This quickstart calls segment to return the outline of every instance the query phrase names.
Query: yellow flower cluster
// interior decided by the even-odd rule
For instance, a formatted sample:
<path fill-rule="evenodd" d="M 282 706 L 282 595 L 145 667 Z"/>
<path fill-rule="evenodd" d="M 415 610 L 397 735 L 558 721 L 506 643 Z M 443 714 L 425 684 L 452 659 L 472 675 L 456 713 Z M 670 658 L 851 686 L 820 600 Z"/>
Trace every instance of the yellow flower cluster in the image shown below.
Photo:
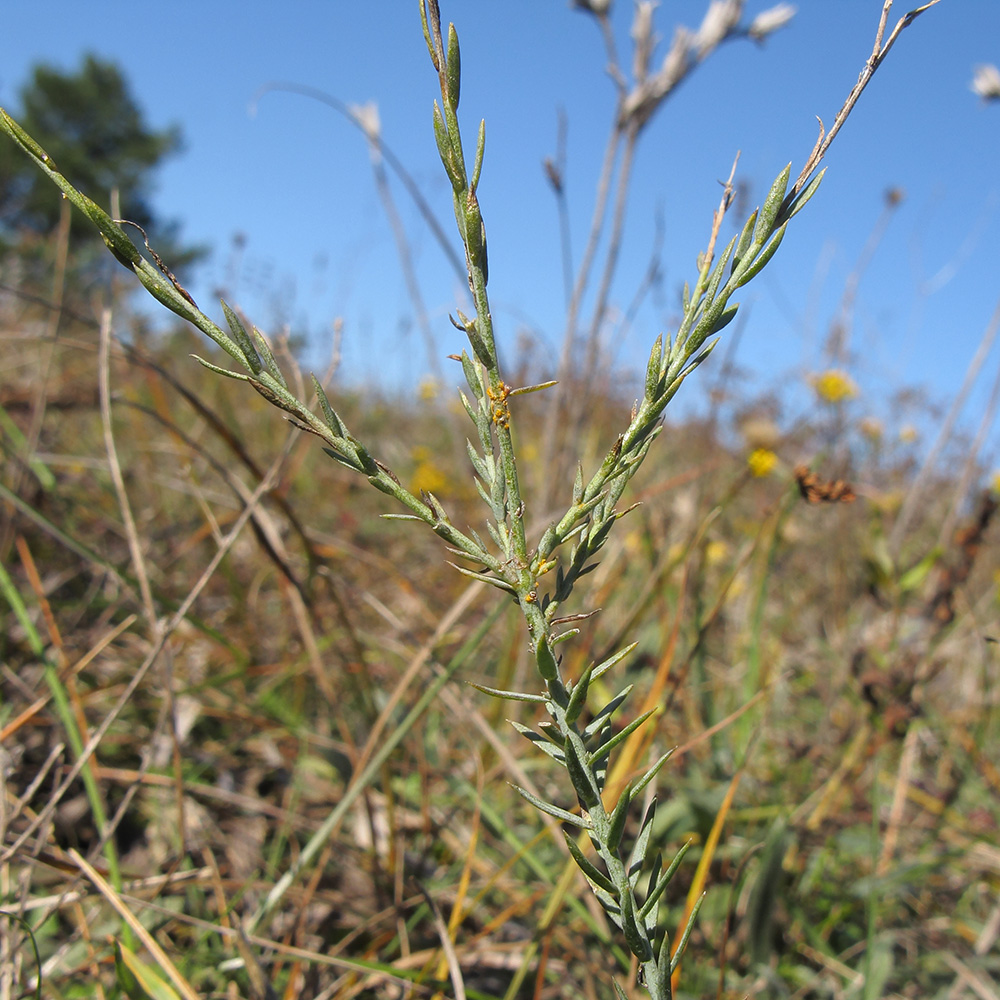
<path fill-rule="evenodd" d="M 778 460 L 777 455 L 769 449 L 763 448 L 756 448 L 747 456 L 747 463 L 753 477 L 762 478 L 770 474 L 777 464 Z"/>
<path fill-rule="evenodd" d="M 857 386 L 853 381 L 844 371 L 837 369 L 829 369 L 811 377 L 811 382 L 818 397 L 823 401 L 835 404 L 855 397 L 858 393 Z"/>
<path fill-rule="evenodd" d="M 449 481 L 445 473 L 435 464 L 432 450 L 425 446 L 419 446 L 413 449 L 412 456 L 416 465 L 410 480 L 409 487 L 410 491 L 419 496 L 422 491 L 438 494 L 446 493 Z"/>

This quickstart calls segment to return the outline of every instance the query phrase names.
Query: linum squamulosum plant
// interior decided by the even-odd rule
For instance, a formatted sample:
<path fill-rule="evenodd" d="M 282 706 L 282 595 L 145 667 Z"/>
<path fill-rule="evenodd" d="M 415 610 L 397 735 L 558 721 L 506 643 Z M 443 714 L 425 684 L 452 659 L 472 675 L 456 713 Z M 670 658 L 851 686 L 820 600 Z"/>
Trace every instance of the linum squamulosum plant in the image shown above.
<path fill-rule="evenodd" d="M 485 534 L 455 526 L 443 504 L 429 491 L 415 496 L 351 431 L 314 376 L 316 408 L 294 394 L 264 336 L 244 323 L 230 305 L 222 303 L 228 332 L 204 314 L 146 242 L 152 263 L 143 256 L 124 229 L 135 225 L 112 217 L 70 183 L 36 141 L 2 110 L 0 125 L 97 228 L 112 254 L 165 306 L 200 329 L 236 362 L 236 371 L 201 360 L 213 372 L 245 383 L 323 442 L 325 453 L 405 508 L 383 517 L 426 524 L 444 541 L 459 573 L 506 593 L 518 606 L 540 681 L 540 691 L 511 691 L 475 684 L 486 695 L 540 705 L 549 719 L 534 729 L 515 723 L 516 729 L 567 774 L 579 809 L 517 789 L 526 800 L 562 825 L 567 848 L 639 966 L 639 979 L 654 1000 L 672 996 L 674 976 L 697 913 L 696 905 L 675 937 L 660 921 L 659 904 L 687 849 L 683 846 L 667 864 L 650 847 L 656 799 L 650 799 L 629 845 L 624 837 L 632 809 L 671 755 L 664 752 L 639 776 L 615 789 L 608 782 L 610 755 L 649 719 L 649 710 L 617 730 L 614 720 L 629 696 L 629 686 L 598 707 L 591 704 L 593 684 L 626 659 L 635 645 L 624 646 L 571 681 L 561 670 L 560 647 L 579 632 L 573 623 L 589 616 L 567 608 L 577 582 L 591 570 L 614 525 L 632 509 L 622 505 L 625 491 L 661 430 L 663 411 L 687 377 L 710 355 L 720 333 L 738 312 L 732 296 L 761 272 L 776 253 L 793 218 L 816 192 L 823 174 L 817 167 L 855 102 L 902 29 L 932 3 L 910 12 L 884 37 L 891 0 L 883 8 L 873 52 L 829 133 L 824 131 L 794 184 L 790 164 L 779 173 L 763 202 L 721 251 L 715 244 L 731 200 L 732 184 L 727 183 L 692 285 L 683 287 L 683 316 L 675 332 L 657 337 L 650 351 L 641 398 L 597 470 L 588 479 L 578 466 L 569 506 L 533 541 L 529 538 L 513 433 L 515 397 L 549 388 L 554 382 L 512 388 L 501 369 L 489 301 L 486 227 L 477 191 L 484 164 L 485 123 L 481 121 L 474 144 L 464 143 L 458 116 L 461 82 L 460 40 L 453 24 L 443 31 L 437 0 L 419 0 L 423 32 L 441 92 L 433 107 L 433 130 L 441 160 L 452 188 L 456 223 L 464 248 L 473 315 L 456 311 L 456 325 L 467 334 L 469 347 L 458 356 L 469 390 L 460 397 L 475 431 L 467 447 L 478 491 L 488 512 Z M 249 929 L 274 908 L 354 798 L 347 794 L 262 904 Z M 367 767 L 375 768 L 395 744 L 391 739 Z M 607 4 L 577 2 L 601 17 Z M 77 755 L 84 762 L 101 731 Z"/>

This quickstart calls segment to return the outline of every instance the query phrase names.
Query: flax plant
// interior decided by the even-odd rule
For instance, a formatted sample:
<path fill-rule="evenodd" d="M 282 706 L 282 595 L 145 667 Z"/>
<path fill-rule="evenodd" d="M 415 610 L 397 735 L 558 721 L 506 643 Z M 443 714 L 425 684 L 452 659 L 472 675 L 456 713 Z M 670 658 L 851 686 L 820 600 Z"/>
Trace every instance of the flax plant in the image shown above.
<path fill-rule="evenodd" d="M 625 686 L 603 705 L 591 705 L 591 686 L 628 656 L 635 644 L 621 648 L 571 681 L 561 670 L 559 647 L 580 631 L 573 624 L 588 615 L 566 609 L 577 581 L 591 570 L 615 523 L 632 508 L 620 506 L 626 489 L 662 428 L 662 413 L 688 376 L 710 356 L 720 333 L 737 315 L 735 293 L 758 275 L 776 253 L 794 217 L 816 192 L 823 174 L 816 168 L 832 137 L 898 33 L 922 8 L 902 20 L 883 47 L 881 41 L 890 2 L 885 3 L 874 53 L 829 136 L 823 134 L 796 183 L 789 185 L 791 164 L 778 173 L 763 202 L 719 253 L 715 244 L 732 197 L 732 175 L 713 219 L 708 246 L 698 257 L 696 280 L 683 291 L 683 316 L 676 331 L 657 337 L 649 353 L 641 398 L 597 470 L 588 478 L 578 466 L 568 508 L 530 543 L 512 430 L 515 397 L 554 385 L 510 386 L 501 369 L 487 288 L 489 275 L 486 229 L 477 191 L 484 164 L 486 123 L 480 121 L 474 145 L 465 145 L 458 115 L 461 92 L 461 56 L 457 31 L 452 23 L 443 31 L 437 0 L 420 0 L 421 22 L 430 60 L 437 75 L 441 99 L 433 104 L 432 125 L 441 161 L 452 188 L 455 219 L 464 250 L 474 315 L 456 311 L 455 324 L 467 334 L 469 347 L 458 356 L 469 390 L 460 397 L 475 431 L 467 447 L 477 489 L 488 511 L 485 540 L 476 530 L 463 531 L 453 524 L 443 504 L 429 490 L 415 494 L 352 433 L 314 376 L 315 403 L 298 398 L 282 373 L 266 338 L 223 301 L 226 331 L 205 315 L 147 243 L 150 261 L 139 250 L 124 228 L 141 232 L 132 222 L 117 220 L 71 184 L 37 142 L 0 108 L 0 126 L 95 225 L 113 256 L 134 274 L 153 297 L 203 332 L 235 361 L 235 370 L 198 359 L 217 374 L 246 383 L 303 429 L 319 437 L 327 454 L 405 508 L 382 516 L 424 523 L 444 540 L 459 572 L 506 593 L 519 607 L 540 681 L 540 691 L 512 691 L 474 685 L 489 696 L 531 703 L 543 709 L 549 720 L 533 729 L 515 723 L 515 728 L 566 773 L 579 807 L 545 800 L 523 789 L 517 790 L 533 806 L 562 823 L 568 850 L 638 963 L 641 981 L 654 1000 L 672 997 L 672 980 L 698 911 L 696 906 L 675 940 L 659 919 L 660 902 L 687 849 L 683 846 L 667 864 L 650 846 L 656 799 L 647 805 L 631 844 L 625 842 L 631 808 L 670 757 L 666 752 L 617 792 L 607 784 L 611 754 L 654 713 L 648 710 L 618 729 L 613 721 L 625 704 L 632 686 Z M 267 906 L 272 907 L 290 883 L 291 873 L 270 893 Z M 302 855 L 310 857 L 321 831 Z"/>

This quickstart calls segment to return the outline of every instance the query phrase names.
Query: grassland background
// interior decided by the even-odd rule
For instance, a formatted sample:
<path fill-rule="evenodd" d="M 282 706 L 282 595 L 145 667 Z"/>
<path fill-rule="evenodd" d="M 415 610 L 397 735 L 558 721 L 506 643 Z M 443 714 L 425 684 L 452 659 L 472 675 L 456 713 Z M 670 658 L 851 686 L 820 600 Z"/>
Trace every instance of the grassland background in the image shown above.
<path fill-rule="evenodd" d="M 511 788 L 512 781 L 569 805 L 570 787 L 507 723 L 537 724 L 533 706 L 491 701 L 464 682 L 530 688 L 533 669 L 516 607 L 455 573 L 433 534 L 380 519 L 391 507 L 263 402 L 193 363 L 190 353 L 222 361 L 181 325 L 153 335 L 114 280 L 116 338 L 103 349 L 89 288 L 63 298 L 30 276 L 58 270 L 56 237 L 4 265 L 0 543 L 5 601 L 0 639 L 0 716 L 4 996 L 22 996 L 37 972 L 24 918 L 39 948 L 43 996 L 116 996 L 113 941 L 164 968 L 110 903 L 115 899 L 149 932 L 198 997 L 451 995 L 445 937 L 470 997 L 608 995 L 611 975 L 629 986 L 630 965 L 578 874 L 560 889 L 568 858 L 561 838 Z M 992 997 L 1000 994 L 1000 773 L 997 769 L 998 552 L 990 450 L 954 431 L 929 466 L 902 419 L 878 423 L 847 381 L 813 380 L 809 407 L 783 413 L 779 389 L 748 397 L 722 349 L 697 377 L 698 416 L 667 425 L 629 495 L 638 501 L 578 589 L 573 610 L 592 611 L 562 665 L 571 678 L 627 641 L 639 643 L 617 679 L 659 707 L 646 754 L 678 747 L 659 779 L 655 845 L 667 855 L 692 843 L 668 900 L 674 927 L 702 863 L 708 888 L 676 994 L 685 997 Z M 465 455 L 466 418 L 446 392 L 391 396 L 331 375 L 331 392 L 354 433 L 411 489 L 433 491 L 461 527 L 482 520 Z M 458 654 L 463 661 L 276 909 L 248 931 L 256 911 L 375 751 Z M 558 465 L 598 465 L 633 406 L 616 371 L 571 386 L 587 403 L 575 424 L 560 428 Z M 570 501 L 540 443 L 551 416 L 542 394 L 518 398 L 513 408 L 527 496 Z M 942 425 L 949 403 L 899 385 L 894 414 L 916 407 Z M 82 777 L 60 791 L 63 777 L 126 692 Z M 224 546 L 226 552 L 176 627 L 161 631 Z M 510 347 L 513 383 L 533 382 L 533 358 Z M 102 894 L 80 857 L 111 881 L 120 862 L 121 884 Z M 529 502 L 527 519 L 536 540 L 552 513 Z M 294 345 L 276 339 L 279 358 L 294 372 Z M 133 692 L 127 689 L 162 640 L 162 649 Z M 813 492 L 796 468 L 814 468 Z"/>

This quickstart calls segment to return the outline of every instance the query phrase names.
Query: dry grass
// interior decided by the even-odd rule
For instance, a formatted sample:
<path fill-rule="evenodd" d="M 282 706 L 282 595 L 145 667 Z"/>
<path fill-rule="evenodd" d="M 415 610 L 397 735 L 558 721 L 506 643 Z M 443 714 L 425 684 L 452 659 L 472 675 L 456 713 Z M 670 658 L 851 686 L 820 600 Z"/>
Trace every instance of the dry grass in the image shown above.
<path fill-rule="evenodd" d="M 336 996 L 450 992 L 460 975 L 469 996 L 603 994 L 608 972 L 629 973 L 577 875 L 561 886 L 566 849 L 507 782 L 565 801 L 571 794 L 504 723 L 519 707 L 487 701 L 464 680 L 507 686 L 532 683 L 516 612 L 449 570 L 430 531 L 398 531 L 376 516 L 386 507 L 256 399 L 234 395 L 183 358 L 183 332 L 162 351 L 110 350 L 113 443 L 140 548 L 132 554 L 102 432 L 97 330 L 70 322 L 55 345 L 38 337 L 46 317 L 36 304 L 13 304 L 5 318 L 5 356 L 23 362 L 4 376 L 3 564 L 24 611 L 4 603 L 2 709 L 5 910 L 31 924 L 43 960 L 43 994 L 68 997 L 113 992 L 113 939 L 196 996 Z M 925 563 L 949 504 L 946 469 L 925 493 L 896 570 L 878 553 L 913 471 L 907 461 L 868 447 L 844 419 L 820 477 L 850 479 L 855 503 L 806 503 L 791 468 L 830 444 L 830 411 L 768 442 L 782 462 L 769 477 L 753 478 L 731 432 L 728 403 L 713 421 L 670 428 L 634 487 L 642 502 L 585 583 L 580 608 L 600 607 L 563 665 L 570 677 L 628 635 L 640 642 L 627 670 L 643 701 L 660 706 L 653 748 L 680 747 L 662 777 L 656 839 L 669 854 L 688 838 L 693 845 L 670 901 L 672 926 L 703 866 L 708 892 L 681 981 L 680 995 L 996 996 L 998 805 L 995 620 L 997 551 L 992 499 L 985 493 L 941 554 Z M 476 502 L 454 455 L 458 425 L 435 405 L 373 398 L 340 396 L 344 412 L 400 474 L 442 477 L 456 524 Z M 266 895 L 374 752 L 489 614 L 496 622 L 396 748 L 276 909 L 252 926 Z M 3 987 L 9 997 L 30 986 L 37 973 L 22 923 L 3 921 Z M 77 759 L 54 697 L 64 697 L 83 745 L 104 729 L 87 763 L 109 825 L 102 855 L 100 822 L 80 776 L 66 783 Z M 584 463 L 601 454 L 600 413 L 622 409 L 615 399 L 595 400 Z M 14 430 L 26 434 L 39 427 L 33 470 Z M 145 611 L 141 577 L 146 576 L 155 619 Z M 640 769 L 652 749 L 643 744 L 631 757 Z M 44 384 L 35 360 L 52 352 Z M 191 394 L 178 392 L 177 365 Z"/>

